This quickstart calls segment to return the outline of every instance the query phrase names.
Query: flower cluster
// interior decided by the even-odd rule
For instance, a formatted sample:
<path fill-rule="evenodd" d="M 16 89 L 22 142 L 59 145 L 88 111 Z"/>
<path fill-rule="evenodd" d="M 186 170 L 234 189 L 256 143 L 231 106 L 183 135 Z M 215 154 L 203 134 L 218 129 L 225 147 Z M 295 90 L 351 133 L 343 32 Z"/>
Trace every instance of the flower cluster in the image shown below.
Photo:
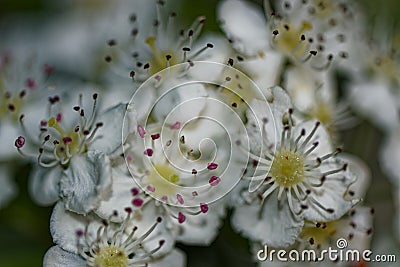
<path fill-rule="evenodd" d="M 74 64 L 62 65 L 63 55 L 49 52 L 48 60 L 64 67 L 67 73 L 79 73 L 85 78 L 71 81 L 65 73 L 35 57 L 20 60 L 9 51 L 0 51 L 0 139 L 4 146 L 0 151 L 1 166 L 0 208 L 15 194 L 8 164 L 18 152 L 23 160 L 32 165 L 29 176 L 29 193 L 37 205 L 54 206 L 49 224 L 54 244 L 44 256 L 44 266 L 186 266 L 186 256 L 174 244 L 209 246 L 216 238 L 224 219 L 229 219 L 233 229 L 250 241 L 252 251 L 264 246 L 286 249 L 325 249 L 339 238 L 346 238 L 354 249 L 369 249 L 374 209 L 362 205 L 371 179 L 367 165 L 343 147 L 342 131 L 356 125 L 362 115 L 369 118 L 385 133 L 386 141 L 380 154 L 381 164 L 395 186 L 394 194 L 399 196 L 400 121 L 398 117 L 400 94 L 399 36 L 393 30 L 391 42 L 379 43 L 382 37 L 368 35 L 362 10 L 356 3 L 337 0 L 305 0 L 265 1 L 264 7 L 242 0 L 219 1 L 216 12 L 223 35 L 203 33 L 206 16 L 199 16 L 187 27 L 181 27 L 173 1 L 118 1 L 112 6 L 106 1 L 98 7 L 98 14 L 91 14 L 90 21 L 97 26 L 94 34 L 89 26 L 65 32 L 86 45 Z M 70 16 L 77 21 L 84 21 L 83 11 L 77 3 Z M 348 83 L 338 84 L 337 75 L 346 73 Z M 73 50 L 65 50 L 66 63 L 74 57 Z M 395 233 L 400 241 L 400 230 Z"/>

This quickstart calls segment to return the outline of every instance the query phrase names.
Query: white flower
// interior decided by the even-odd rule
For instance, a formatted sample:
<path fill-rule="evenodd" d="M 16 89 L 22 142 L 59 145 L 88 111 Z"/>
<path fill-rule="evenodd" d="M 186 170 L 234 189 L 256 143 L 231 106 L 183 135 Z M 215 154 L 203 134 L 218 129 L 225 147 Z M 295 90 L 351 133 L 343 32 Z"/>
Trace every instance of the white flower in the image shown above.
<path fill-rule="evenodd" d="M 190 125 L 187 131 L 179 121 L 169 125 L 167 121 L 165 126 L 161 128 L 157 125 L 149 125 L 145 128 L 139 124 L 137 131 L 133 133 L 133 140 L 126 144 L 125 155 L 130 173 L 139 184 L 141 188 L 132 188 L 133 196 L 126 195 L 126 203 L 132 202 L 135 206 L 154 206 L 158 213 L 170 222 L 172 232 L 176 233 L 177 239 L 185 243 L 207 245 L 216 237 L 222 218 L 225 214 L 224 201 L 220 200 L 234 185 L 236 175 L 231 176 L 231 170 L 236 168 L 228 163 L 224 149 L 214 147 L 214 143 L 200 143 L 199 150 L 190 144 L 192 137 L 196 138 L 195 143 L 200 139 L 194 135 L 204 133 L 200 129 L 192 130 Z M 120 191 L 115 192 L 118 196 L 130 189 L 120 187 Z M 209 203 L 218 199 L 216 203 L 210 204 Z"/>
<path fill-rule="evenodd" d="M 83 214 L 87 213 L 98 205 L 99 201 L 108 197 L 108 188 L 111 183 L 111 173 L 109 157 L 121 150 L 122 141 L 121 137 L 123 118 L 126 108 L 126 104 L 120 104 L 110 108 L 99 114 L 97 108 L 97 94 L 93 94 L 92 111 L 87 112 L 82 103 L 82 94 L 77 106 L 68 112 L 58 113 L 54 116 L 40 121 L 41 132 L 37 140 L 29 141 L 40 146 L 37 158 L 38 165 L 34 168 L 30 181 L 30 189 L 33 197 L 39 204 L 49 205 L 61 198 L 68 209 Z M 17 150 L 23 154 L 27 153 L 16 142 Z"/>
<path fill-rule="evenodd" d="M 272 87 L 271 92 L 272 96 L 270 103 L 272 107 L 273 118 L 267 114 L 267 102 L 255 101 L 251 108 L 256 117 L 249 111 L 248 116 L 248 130 L 251 134 L 250 138 L 259 138 L 253 146 L 251 152 L 244 151 L 253 161 L 253 167 L 249 165 L 247 177 L 251 180 L 248 193 L 246 187 L 242 191 L 243 201 L 239 202 L 232 219 L 233 224 L 236 229 L 253 240 L 258 240 L 275 247 L 284 247 L 294 242 L 303 225 L 303 219 L 326 222 L 338 219 L 350 209 L 358 201 L 349 199 L 352 197 L 348 194 L 349 187 L 355 180 L 354 174 L 349 171 L 346 163 L 335 157 L 341 149 L 333 150 L 330 143 L 330 138 L 319 122 L 314 121 L 296 122 L 293 116 L 290 100 L 285 92 L 280 87 Z M 255 227 L 248 228 L 249 222 Z M 257 126 L 261 126 L 261 134 Z"/>
<path fill-rule="evenodd" d="M 129 18 L 131 31 L 126 33 L 125 38 L 116 38 L 108 40 L 109 52 L 105 57 L 105 61 L 109 63 L 113 71 L 122 77 L 136 81 L 143 82 L 153 75 L 166 68 L 181 63 L 185 63 L 204 59 L 207 55 L 207 50 L 212 49 L 214 45 L 208 42 L 201 45 L 196 45 L 196 40 L 200 34 L 206 19 L 204 16 L 200 16 L 186 29 L 181 30 L 176 27 L 176 17 L 177 15 L 175 11 L 167 11 L 167 7 L 165 1 L 149 2 L 153 5 L 154 4 L 155 16 L 139 13 L 132 13 Z M 153 19 L 145 23 L 141 23 L 142 15 L 146 20 Z M 185 70 L 186 66 L 179 70 L 181 71 Z"/>
<path fill-rule="evenodd" d="M 281 9 L 282 2 L 276 3 L 276 10 L 272 11 L 267 3 L 269 1 L 264 1 L 265 7 L 266 19 L 263 15 L 260 8 L 248 2 L 236 0 L 226 0 L 221 3 L 218 10 L 218 16 L 222 22 L 221 26 L 236 49 L 240 52 L 249 55 L 261 55 L 267 58 L 271 50 L 279 52 L 283 57 L 287 58 L 295 64 L 309 62 L 311 67 L 317 70 L 327 70 L 335 58 L 348 58 L 347 45 L 341 45 L 346 39 L 346 30 L 336 26 L 335 20 L 340 21 L 340 18 L 335 18 L 336 14 L 342 11 L 340 5 L 332 11 L 333 15 L 330 20 L 324 19 L 320 19 L 318 12 L 308 12 L 312 8 L 316 9 L 314 3 L 304 3 L 301 1 L 294 1 L 291 5 L 287 0 Z M 345 19 L 352 16 L 344 15 Z M 350 18 L 348 23 L 352 23 Z"/>
<path fill-rule="evenodd" d="M 54 241 L 57 245 L 51 248 L 46 254 L 44 260 L 44 266 L 116 266 L 120 267 L 129 266 L 168 266 L 183 266 L 184 262 L 184 257 L 179 251 L 173 250 L 173 239 L 166 235 L 159 231 L 163 226 L 162 219 L 159 217 L 152 222 L 142 225 L 136 225 L 136 215 L 130 208 L 126 208 L 127 217 L 122 223 L 116 224 L 108 220 L 101 221 L 93 215 L 85 217 L 66 211 L 60 202 L 54 208 L 51 220 L 51 230 Z"/>
<path fill-rule="evenodd" d="M 0 154 L 0 160 L 6 160 L 16 156 L 15 149 L 13 146 L 15 136 L 20 128 L 20 117 L 31 107 L 36 105 L 39 100 L 46 99 L 47 95 L 50 91 L 48 78 L 53 73 L 53 67 L 42 62 L 33 54 L 28 54 L 24 49 L 17 49 L 10 51 L 0 51 L 0 133 L 0 139 L 3 144 Z"/>
<path fill-rule="evenodd" d="M 115 36 L 127 35 L 132 30 L 129 17 L 135 10 L 140 10 L 141 14 L 140 23 L 151 25 L 152 21 L 151 19 L 155 11 L 154 5 L 153 1 L 129 0 L 117 0 L 112 3 L 101 0 L 94 3 L 86 1 L 60 1 L 55 4 L 61 12 L 60 15 L 52 18 L 44 25 L 40 34 L 37 31 L 35 38 L 41 41 L 41 46 L 46 45 L 46 57 L 53 63 L 68 72 L 93 79 L 102 79 L 106 76 L 101 71 L 105 68 L 101 64 L 106 48 L 106 42 Z"/>

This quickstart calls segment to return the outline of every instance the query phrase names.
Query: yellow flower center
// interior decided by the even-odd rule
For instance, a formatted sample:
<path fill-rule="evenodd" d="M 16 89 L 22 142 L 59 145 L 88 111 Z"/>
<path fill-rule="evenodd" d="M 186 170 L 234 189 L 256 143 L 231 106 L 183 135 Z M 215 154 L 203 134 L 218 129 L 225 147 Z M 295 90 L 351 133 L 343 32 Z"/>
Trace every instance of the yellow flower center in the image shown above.
<path fill-rule="evenodd" d="M 155 190 L 154 194 L 158 196 L 167 196 L 175 194 L 175 186 L 179 181 L 179 176 L 171 166 L 167 164 L 157 164 L 153 166 L 153 169 L 148 176 L 148 183 L 153 186 Z"/>
<path fill-rule="evenodd" d="M 146 39 L 146 43 L 150 48 L 152 52 L 152 57 L 150 60 L 150 75 L 152 75 L 166 68 L 167 67 L 167 63 L 169 60 L 169 66 L 172 66 L 179 63 L 178 56 L 172 51 L 160 51 L 156 45 L 156 37 L 152 36 L 154 37 L 149 37 Z"/>
<path fill-rule="evenodd" d="M 300 59 L 306 55 L 307 49 L 307 42 L 301 38 L 303 34 L 312 29 L 311 23 L 304 21 L 297 27 L 286 22 L 282 21 L 276 30 L 278 30 L 278 34 L 275 39 L 275 44 L 278 49 L 287 54 L 292 54 L 295 58 Z"/>
<path fill-rule="evenodd" d="M 127 267 L 128 265 L 128 257 L 122 249 L 116 246 L 107 246 L 100 248 L 100 249 L 95 258 L 94 262 L 95 266 L 104 267 Z"/>
<path fill-rule="evenodd" d="M 304 166 L 304 158 L 296 152 L 284 149 L 278 151 L 275 156 L 270 170 L 270 174 L 274 179 L 277 184 L 282 187 L 290 187 L 299 184 L 303 180 L 305 175 Z"/>
<path fill-rule="evenodd" d="M 62 142 L 64 137 L 65 138 L 67 137 L 71 138 L 71 142 L 67 144 L 62 143 L 58 146 L 57 151 L 57 155 L 60 157 L 67 157 L 66 147 L 68 144 L 68 150 L 70 155 L 72 155 L 78 152 L 80 148 L 78 133 L 74 131 L 66 132 L 64 130 L 53 116 L 52 118 L 50 118 L 48 122 L 48 126 L 56 130 L 60 135 L 61 136 L 60 141 Z M 85 151 L 86 147 L 82 150 Z"/>
<path fill-rule="evenodd" d="M 317 101 L 316 105 L 311 109 L 309 114 L 311 118 L 314 118 L 321 122 L 326 128 L 329 134 L 332 136 L 335 134 L 335 129 L 333 121 L 333 107 L 325 101 Z"/>
<path fill-rule="evenodd" d="M 229 105 L 236 109 L 239 113 L 243 113 L 249 106 L 244 102 L 250 103 L 254 99 L 264 100 L 256 86 L 252 83 L 250 78 L 246 76 L 246 74 L 240 73 L 236 70 L 228 70 L 224 75 L 229 78 L 224 88 L 221 92 L 223 97 Z M 253 76 L 252 78 L 258 78 Z"/>
<path fill-rule="evenodd" d="M 18 122 L 19 116 L 21 115 L 20 112 L 23 105 L 22 104 L 22 97 L 19 95 L 14 95 L 14 96 L 7 94 L 5 88 L 4 83 L 0 76 L 0 92 L 1 96 L 0 101 L 0 119 L 2 119 L 10 115 L 10 117 L 14 122 Z"/>
<path fill-rule="evenodd" d="M 310 241 L 311 245 L 316 244 L 327 244 L 331 241 L 332 237 L 336 232 L 337 226 L 337 221 L 330 221 L 332 222 L 322 223 L 318 223 L 315 225 L 309 226 L 305 226 L 299 236 L 306 240 Z"/>

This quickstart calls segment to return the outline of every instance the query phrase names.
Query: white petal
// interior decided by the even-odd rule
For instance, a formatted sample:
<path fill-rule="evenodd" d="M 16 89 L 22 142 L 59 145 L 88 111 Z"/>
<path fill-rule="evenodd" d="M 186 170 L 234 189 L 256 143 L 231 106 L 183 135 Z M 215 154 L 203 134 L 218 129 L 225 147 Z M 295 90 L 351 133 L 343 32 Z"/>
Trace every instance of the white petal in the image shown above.
<path fill-rule="evenodd" d="M 46 253 L 43 260 L 43 266 L 46 267 L 85 267 L 87 266 L 86 261 L 77 254 L 65 251 L 58 246 L 52 246 Z"/>
<path fill-rule="evenodd" d="M 353 172 L 356 178 L 357 178 L 355 182 L 348 188 L 354 192 L 354 198 L 364 198 L 370 185 L 371 179 L 371 172 L 369 168 L 363 160 L 354 155 L 346 153 L 340 153 L 337 157 L 348 164 L 349 171 Z"/>
<path fill-rule="evenodd" d="M 289 93 L 292 97 L 294 105 L 301 111 L 305 112 L 309 110 L 316 105 L 316 98 L 318 95 L 325 101 L 332 104 L 335 98 L 334 94 L 332 76 L 330 72 L 316 72 L 306 67 L 302 66 L 293 66 L 288 69 L 285 73 L 285 83 L 284 87 Z"/>
<path fill-rule="evenodd" d="M 334 151 L 331 143 L 331 139 L 325 127 L 321 124 L 320 124 L 306 147 L 306 149 L 310 147 L 313 143 L 318 142 L 318 146 L 316 148 L 310 155 L 311 158 L 315 158 L 324 156 Z M 300 144 L 301 146 L 301 141 L 305 139 L 312 131 L 316 125 L 317 120 L 307 120 L 297 125 L 294 132 L 294 138 L 297 138 L 301 133 L 302 129 L 305 129 L 306 133 L 306 137 L 301 138 Z"/>
<path fill-rule="evenodd" d="M 60 183 L 61 194 L 67 209 L 80 214 L 86 214 L 98 206 L 100 201 L 108 198 L 111 193 L 110 190 L 112 177 L 109 159 L 103 153 L 92 151 L 88 151 L 86 154 L 73 157 L 71 160 L 69 168 L 65 170 Z"/>
<path fill-rule="evenodd" d="M 59 183 L 62 176 L 62 168 L 58 165 L 51 168 L 44 168 L 39 166 L 35 166 L 33 170 L 29 179 L 29 191 L 32 198 L 36 203 L 43 206 L 47 206 L 52 204 L 58 200 L 60 196 L 60 187 Z"/>
<path fill-rule="evenodd" d="M 307 201 L 308 209 L 305 209 L 303 214 L 306 219 L 312 221 L 325 222 L 338 219 L 351 209 L 359 200 L 356 199 L 352 200 L 348 194 L 348 187 L 355 182 L 356 178 L 353 173 L 348 170 L 345 172 L 341 172 L 334 175 L 328 175 L 323 185 L 319 188 L 314 188 L 315 192 L 311 193 Z M 343 166 L 342 164 L 333 164 L 328 168 L 321 170 L 326 171 L 339 168 Z M 319 206 L 309 200 L 312 196 L 322 207 Z M 334 212 L 329 212 L 323 209 L 332 209 Z"/>
<path fill-rule="evenodd" d="M 186 263 L 186 257 L 185 253 L 178 249 L 173 249 L 170 253 L 159 259 L 153 261 L 148 264 L 149 267 L 183 267 L 187 266 Z"/>
<path fill-rule="evenodd" d="M 222 199 L 217 202 L 213 203 L 209 205 L 209 209 L 207 213 L 202 213 L 194 216 L 186 215 L 186 221 L 180 224 L 175 220 L 175 224 L 178 229 L 178 234 L 176 240 L 185 244 L 189 245 L 193 245 L 208 246 L 214 241 L 218 234 L 222 223 L 222 219 L 225 215 L 224 201 Z M 181 213 L 185 214 L 184 209 Z"/>
<path fill-rule="evenodd" d="M 88 149 L 93 150 L 98 150 L 108 155 L 116 151 L 120 147 L 122 146 L 122 134 L 124 118 L 127 106 L 126 104 L 119 104 L 115 106 L 108 109 L 98 117 L 97 122 L 102 122 L 103 126 L 99 128 L 95 136 L 95 139 Z"/>
<path fill-rule="evenodd" d="M 13 177 L 8 167 L 9 166 L 0 166 L 0 208 L 2 208 L 6 206 L 16 195 L 18 191 L 18 190 L 15 183 L 12 179 L 13 179 Z"/>
<path fill-rule="evenodd" d="M 88 222 L 88 218 L 74 213 L 66 210 L 62 202 L 58 202 L 55 206 L 52 214 L 50 220 L 50 232 L 53 238 L 53 242 L 58 245 L 63 249 L 70 252 L 78 253 L 77 244 L 77 238 L 76 231 L 84 231 L 86 226 Z M 94 237 L 98 228 L 101 224 L 97 221 L 93 221 L 89 224 L 88 233 L 91 237 Z"/>
<path fill-rule="evenodd" d="M 348 240 L 348 245 L 347 249 L 356 249 L 362 251 L 370 248 L 370 242 L 373 235 L 365 233 L 369 230 L 373 228 L 373 214 L 371 214 L 371 208 L 363 206 L 357 206 L 352 212 L 353 215 L 337 221 L 338 225 L 337 233 L 334 235 L 338 238 L 348 237 L 351 233 L 352 237 L 351 240 Z"/>
<path fill-rule="evenodd" d="M 3 119 L 1 122 L 0 129 L 0 140 L 2 144 L 2 148 L 0 150 L 0 159 L 3 160 L 9 159 L 14 157 L 19 156 L 15 147 L 14 144 L 15 139 L 21 134 L 15 126 L 11 123 L 6 120 Z"/>
<path fill-rule="evenodd" d="M 282 205 L 280 208 L 277 199 L 277 189 L 276 192 L 270 195 L 265 201 L 261 211 L 261 204 L 241 205 L 236 208 L 232 217 L 232 227 L 241 233 L 246 237 L 253 241 L 259 241 L 272 247 L 286 247 L 291 244 L 294 243 L 303 226 L 304 222 L 301 218 L 295 219 L 290 209 L 286 199 L 282 198 Z"/>
<path fill-rule="evenodd" d="M 221 26 L 227 37 L 233 41 L 233 46 L 239 51 L 248 55 L 256 55 L 260 50 L 264 50 L 268 45 L 269 40 L 268 35 L 269 28 L 261 7 L 255 5 L 249 2 L 234 0 L 230 0 L 224 1 L 218 6 L 218 17 L 222 24 Z"/>
<path fill-rule="evenodd" d="M 250 76 L 253 81 L 257 84 L 259 88 L 266 89 L 278 84 L 278 80 L 282 70 L 283 58 L 281 54 L 271 50 L 272 51 L 264 51 L 262 57 L 257 58 L 253 59 L 249 59 L 242 62 L 239 62 L 234 66 L 242 68 L 244 72 Z"/>
<path fill-rule="evenodd" d="M 132 187 L 139 188 L 132 177 L 123 173 L 121 170 L 114 168 L 112 170 L 112 175 L 113 179 L 111 187 L 112 193 L 110 198 L 106 200 L 100 202 L 99 208 L 95 210 L 95 213 L 104 219 L 108 219 L 112 215 L 114 211 L 118 211 L 118 216 L 113 216 L 112 221 L 117 222 L 121 222 L 127 217 L 127 213 L 125 211 L 125 207 L 132 207 L 132 201 L 134 197 L 131 192 Z"/>
<path fill-rule="evenodd" d="M 157 101 L 153 111 L 154 115 L 158 121 L 163 121 L 168 115 L 168 120 L 172 120 L 174 124 L 177 121 L 183 121 L 185 122 L 189 119 L 197 117 L 204 108 L 206 101 L 202 100 L 208 95 L 203 85 L 196 83 L 188 84 L 184 84 L 184 81 L 178 81 L 172 80 L 163 84 L 160 93 L 160 97 Z"/>
<path fill-rule="evenodd" d="M 197 51 L 204 48 L 204 44 L 211 43 L 215 47 L 208 49 L 198 57 L 194 58 L 198 61 L 200 60 L 203 62 L 195 62 L 193 67 L 190 68 L 188 74 L 196 80 L 203 81 L 211 82 L 215 82 L 221 79 L 221 74 L 223 70 L 228 68 L 226 65 L 227 60 L 231 54 L 232 54 L 233 50 L 224 36 L 218 34 L 208 33 L 205 36 L 196 41 L 196 43 L 192 49 L 192 51 Z"/>

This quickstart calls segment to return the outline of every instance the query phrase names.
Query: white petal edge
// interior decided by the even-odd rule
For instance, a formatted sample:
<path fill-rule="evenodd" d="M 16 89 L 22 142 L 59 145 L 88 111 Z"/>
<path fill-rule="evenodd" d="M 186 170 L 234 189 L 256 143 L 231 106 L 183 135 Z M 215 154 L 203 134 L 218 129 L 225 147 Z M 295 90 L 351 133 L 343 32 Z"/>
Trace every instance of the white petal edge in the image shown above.
<path fill-rule="evenodd" d="M 43 260 L 43 266 L 46 267 L 85 267 L 87 266 L 86 261 L 77 254 L 72 253 L 64 250 L 58 246 L 54 246 L 50 248 L 49 249 L 46 253 Z"/>

